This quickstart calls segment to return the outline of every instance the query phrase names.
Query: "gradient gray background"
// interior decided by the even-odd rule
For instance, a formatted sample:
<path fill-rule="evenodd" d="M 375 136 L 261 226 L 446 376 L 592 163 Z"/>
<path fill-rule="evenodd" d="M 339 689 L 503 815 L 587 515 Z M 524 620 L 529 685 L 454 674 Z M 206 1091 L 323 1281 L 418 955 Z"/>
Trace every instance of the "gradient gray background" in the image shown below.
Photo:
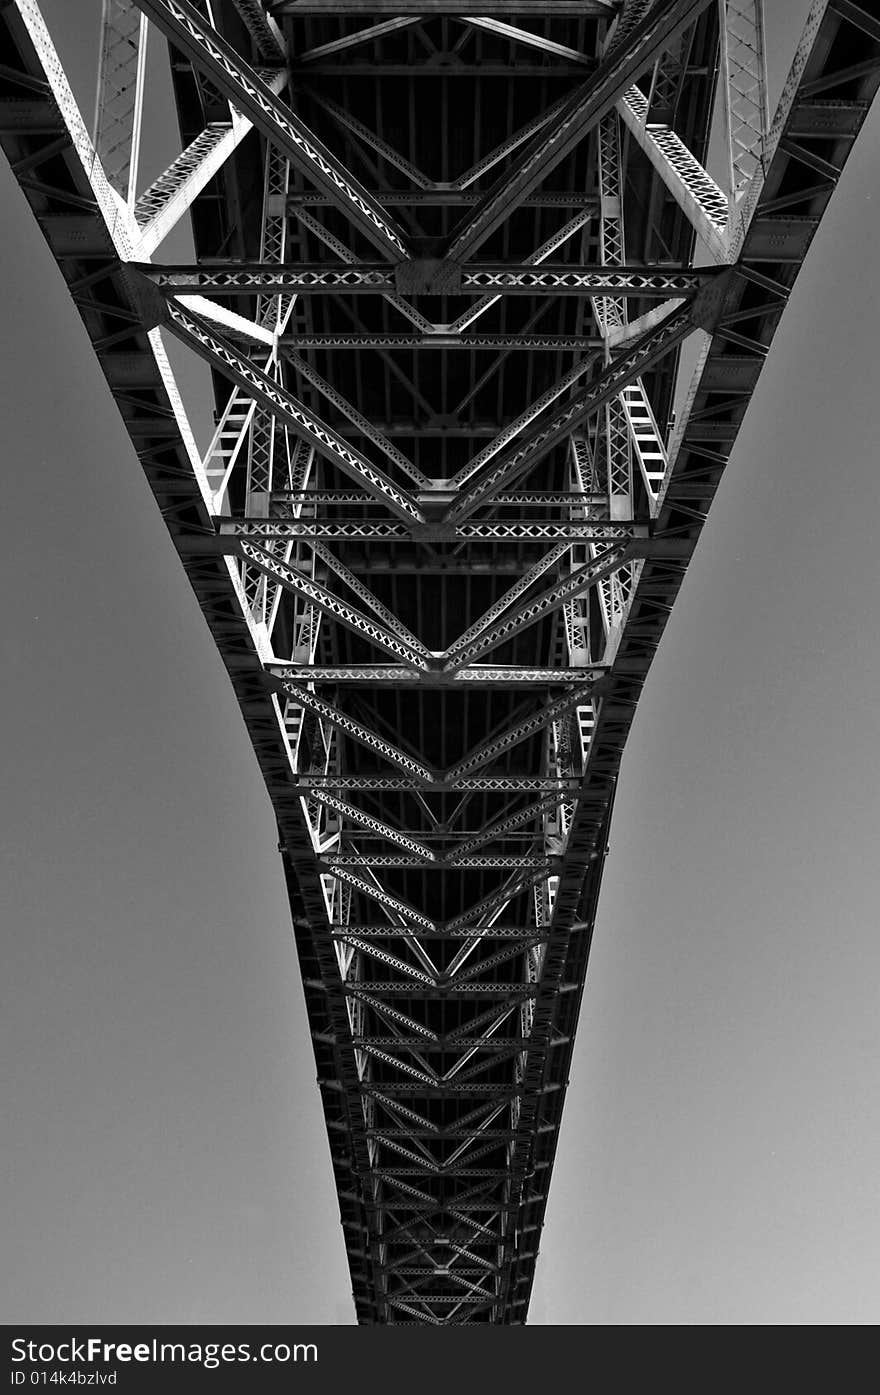
<path fill-rule="evenodd" d="M 648 682 L 625 755 L 590 970 L 530 1318 L 536 1324 L 874 1323 L 880 1291 L 878 937 L 880 782 L 876 420 L 880 113 L 873 111 L 805 265 Z M 3 161 L 2 441 L 4 468 L 0 874 L 4 959 L 0 1021 L 7 1215 L 0 1314 L 14 1322 L 353 1322 L 349 1284 L 271 810 L 229 684 L 56 268 Z M 44 11 L 90 120 L 100 0 L 43 0 Z M 777 92 L 807 4 L 773 0 L 767 25 Z M 150 117 L 155 170 L 170 158 L 170 109 L 160 96 Z"/>

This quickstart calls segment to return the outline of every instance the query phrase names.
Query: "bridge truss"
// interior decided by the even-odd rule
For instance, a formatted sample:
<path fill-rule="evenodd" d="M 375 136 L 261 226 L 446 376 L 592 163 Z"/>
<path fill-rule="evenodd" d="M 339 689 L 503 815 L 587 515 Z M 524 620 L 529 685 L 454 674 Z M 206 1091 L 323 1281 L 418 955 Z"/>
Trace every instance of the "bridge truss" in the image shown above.
<path fill-rule="evenodd" d="M 588 958 L 618 769 L 639 693 L 802 262 L 880 81 L 880 24 L 865 2 L 815 0 L 775 116 L 768 115 L 759 0 L 413 0 L 405 7 L 382 0 L 104 0 L 98 104 L 92 128 L 79 112 L 36 0 L 8 0 L 0 9 L 0 141 L 67 284 L 228 671 L 274 805 L 359 1322 L 436 1324 L 525 1322 Z M 182 145 L 147 188 L 137 172 L 151 135 L 144 105 L 147 42 L 167 41 Z M 197 442 L 164 347 L 170 334 L 211 367 L 216 406 L 213 438 Z M 167 237 L 188 217 L 196 254 L 185 264 L 162 259 Z"/>

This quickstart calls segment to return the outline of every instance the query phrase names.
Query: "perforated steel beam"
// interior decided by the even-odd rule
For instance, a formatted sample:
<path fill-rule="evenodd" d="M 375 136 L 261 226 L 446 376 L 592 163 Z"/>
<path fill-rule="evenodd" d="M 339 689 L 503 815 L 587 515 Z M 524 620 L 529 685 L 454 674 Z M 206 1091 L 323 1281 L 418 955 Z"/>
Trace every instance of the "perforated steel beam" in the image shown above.
<path fill-rule="evenodd" d="M 424 16 L 470 14 L 505 14 L 556 15 L 580 18 L 592 17 L 610 19 L 614 17 L 617 0 L 462 0 L 456 4 L 441 0 L 406 0 L 405 9 L 411 15 Z M 364 14 L 399 13 L 400 7 L 399 0 L 283 0 L 272 7 L 276 16 L 305 16 L 326 17 L 338 15 L 358 16 Z"/>
<path fill-rule="evenodd" d="M 146 16 L 208 77 L 236 108 L 246 114 L 258 129 L 287 155 L 291 162 L 329 195 L 337 208 L 389 259 L 396 260 L 409 255 L 402 234 L 384 210 L 290 108 L 278 99 L 259 75 L 221 36 L 187 0 L 135 0 Z"/>
<path fill-rule="evenodd" d="M 266 373 L 211 330 L 206 321 L 187 312 L 178 301 L 169 301 L 164 314 L 154 306 L 155 317 L 179 339 L 231 381 L 241 386 L 251 398 L 262 403 L 273 416 L 360 483 L 397 516 L 423 522 L 424 516 L 411 495 L 397 487 L 386 475 L 350 446 L 320 419 Z"/>
<path fill-rule="evenodd" d="M 562 264 L 533 266 L 489 263 L 459 268 L 450 263 L 424 262 L 406 268 L 414 293 L 439 295 L 476 294 L 488 291 L 509 295 L 598 296 L 611 294 L 653 299 L 685 298 L 697 295 L 715 273 L 710 269 L 650 267 L 631 266 L 610 269 Z M 202 293 L 214 296 L 235 296 L 248 293 L 277 294 L 282 292 L 359 294 L 374 295 L 400 288 L 400 274 L 379 264 L 344 265 L 318 264 L 285 266 L 232 262 L 219 269 L 189 265 L 144 266 L 139 268 L 146 278 L 167 294 Z"/>
<path fill-rule="evenodd" d="M 451 239 L 447 254 L 451 259 L 463 261 L 470 258 L 495 230 L 556 167 L 679 33 L 695 20 L 712 0 L 657 0 L 645 19 L 617 46 L 600 67 L 566 103 L 549 132 L 538 136 L 511 170 L 488 192 L 475 212 Z"/>
<path fill-rule="evenodd" d="M 130 206 L 136 197 L 140 148 L 140 135 L 145 87 L 147 32 L 146 21 L 131 0 L 102 0 L 101 40 L 93 137 L 95 148 L 109 181 Z"/>

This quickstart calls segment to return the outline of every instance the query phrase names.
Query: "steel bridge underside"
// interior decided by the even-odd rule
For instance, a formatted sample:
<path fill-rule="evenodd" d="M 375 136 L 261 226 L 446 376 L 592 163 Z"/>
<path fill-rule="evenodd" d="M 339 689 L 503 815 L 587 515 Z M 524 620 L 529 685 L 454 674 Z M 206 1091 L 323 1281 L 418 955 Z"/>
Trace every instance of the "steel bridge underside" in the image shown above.
<path fill-rule="evenodd" d="M 106 110 L 96 160 L 33 0 L 0 8 L 0 140 L 76 305 L 233 685 L 275 810 L 357 1313 L 360 1323 L 525 1322 L 586 973 L 619 764 L 640 692 L 796 277 L 880 81 L 880 23 L 849 0 L 814 4 L 775 118 L 768 120 L 731 55 L 747 5 L 684 2 L 409 5 L 312 2 L 109 0 L 111 22 L 167 40 L 183 152 L 147 190 L 137 190 L 133 156 L 120 158 Z M 162 344 L 171 334 L 211 367 L 217 431 L 197 446 Z M 722 189 L 706 172 L 715 103 L 728 112 L 730 178 Z M 186 263 L 165 257 L 164 237 L 188 211 L 196 255 Z"/>

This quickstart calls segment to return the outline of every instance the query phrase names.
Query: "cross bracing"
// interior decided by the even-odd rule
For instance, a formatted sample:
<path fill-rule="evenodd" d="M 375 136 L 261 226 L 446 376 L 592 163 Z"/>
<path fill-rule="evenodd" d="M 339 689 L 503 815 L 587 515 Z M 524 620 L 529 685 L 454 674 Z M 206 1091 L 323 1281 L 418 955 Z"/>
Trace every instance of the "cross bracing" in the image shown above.
<path fill-rule="evenodd" d="M 880 80 L 880 33 L 867 7 L 839 0 L 815 2 L 776 115 L 767 115 L 760 5 L 747 0 L 457 5 L 261 4 L 256 0 L 114 0 L 106 6 L 96 151 L 34 0 L 15 0 L 0 12 L 0 140 L 63 274 L 231 678 L 276 815 L 359 1321 L 373 1324 L 525 1321 L 595 915 L 619 761 L 643 682 L 799 269 Z M 149 188 L 139 187 L 144 42 L 156 31 L 170 41 L 181 141 Z M 218 428 L 203 442 L 189 421 L 163 343 L 170 332 L 211 366 Z M 192 220 L 194 263 L 166 261 L 163 240 L 183 216 Z M 729 147 L 718 169 L 706 167 L 715 101 Z M 681 346 L 696 335 L 699 351 L 691 383 L 678 385 Z"/>

